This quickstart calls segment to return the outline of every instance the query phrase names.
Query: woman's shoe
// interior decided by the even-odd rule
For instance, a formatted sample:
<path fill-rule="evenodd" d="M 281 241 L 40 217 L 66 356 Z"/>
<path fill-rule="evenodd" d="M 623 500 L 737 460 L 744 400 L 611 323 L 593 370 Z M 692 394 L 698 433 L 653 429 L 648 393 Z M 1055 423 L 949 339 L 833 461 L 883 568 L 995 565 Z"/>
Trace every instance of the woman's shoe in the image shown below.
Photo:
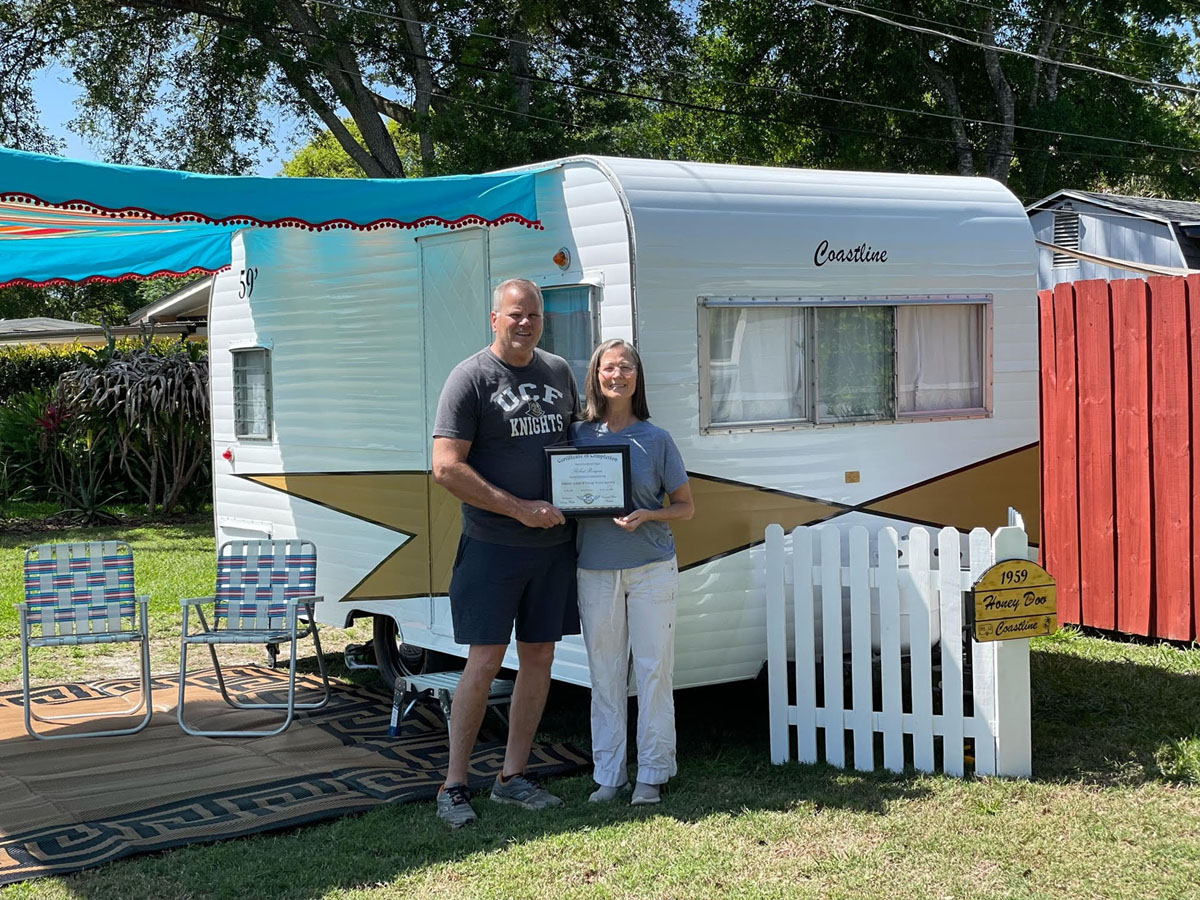
<path fill-rule="evenodd" d="M 589 796 L 589 802 L 610 802 L 631 789 L 627 781 L 625 784 L 616 787 L 604 786 L 602 785 Z"/>
<path fill-rule="evenodd" d="M 660 785 L 642 783 L 638 782 L 634 788 L 631 801 L 631 805 L 642 805 L 657 804 L 661 801 L 660 790 Z"/>

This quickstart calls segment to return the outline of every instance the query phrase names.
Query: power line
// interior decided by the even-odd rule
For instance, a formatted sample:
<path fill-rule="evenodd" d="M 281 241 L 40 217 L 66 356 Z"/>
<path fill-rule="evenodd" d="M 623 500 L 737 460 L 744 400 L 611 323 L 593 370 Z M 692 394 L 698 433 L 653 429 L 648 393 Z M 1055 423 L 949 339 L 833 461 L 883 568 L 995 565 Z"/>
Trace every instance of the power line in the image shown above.
<path fill-rule="evenodd" d="M 1182 85 L 1171 85 L 1081 64 L 1054 60 L 1029 52 L 1006 47 L 992 43 L 986 44 L 971 40 L 958 35 L 903 23 L 860 9 L 842 6 L 821 0 L 808 0 L 813 4 L 848 15 L 862 16 L 900 29 L 939 37 L 981 49 L 1005 53 L 1031 59 L 1058 66 L 1095 74 L 1106 75 L 1140 85 L 1160 90 L 1200 94 L 1200 89 Z"/>
<path fill-rule="evenodd" d="M 787 126 L 819 131 L 848 134 L 860 134 L 893 142 L 918 141 L 957 147 L 956 142 L 951 139 L 909 134 L 889 134 L 884 132 L 838 126 L 815 125 L 776 117 L 759 117 L 744 111 L 674 100 L 653 95 L 585 85 L 570 81 L 529 74 L 528 79 L 594 94 L 622 97 L 674 107 L 775 123 Z M 1018 153 L 1041 154 L 1089 159 L 1111 159 L 1132 163 L 1127 157 L 1083 151 L 1014 146 L 1010 160 Z M 439 98 L 462 104 L 486 108 L 512 115 L 551 122 L 572 129 L 579 128 L 577 124 L 452 96 L 438 92 Z M 288 62 L 300 62 L 315 70 L 335 70 L 349 75 L 356 74 L 340 68 L 319 64 L 309 60 L 289 57 Z M 456 64 L 452 58 L 419 54 L 410 50 L 399 50 L 402 54 L 432 62 Z M 301 32 L 290 26 L 270 26 L 273 30 L 299 37 L 315 37 L 320 35 Z M 1127 141 L 1121 141 L 1145 148 L 1155 148 L 1193 153 L 1200 151 Z M 456 62 L 464 67 L 491 74 L 504 74 L 500 70 L 481 65 Z M 1165 176 L 1173 173 L 1169 169 L 1150 173 L 1140 164 L 1136 174 Z M 360 44 L 343 39 L 339 43 L 357 49 L 363 49 Z M 1057 135 L 1064 133 L 1043 129 L 1034 129 L 1027 126 L 1016 127 Z M 1086 135 L 1075 136 L 1100 140 L 1115 140 Z M 871 104 L 848 101 L 857 105 L 871 107 Z M 946 118 L 952 118 L 941 114 L 931 114 Z"/>
<path fill-rule="evenodd" d="M 1193 154 L 1200 153 L 1200 149 L 1056 130 L 986 119 L 962 117 L 930 110 L 918 110 L 824 95 L 787 88 L 755 84 L 711 76 L 701 76 L 720 84 L 766 91 L 782 96 L 789 96 L 898 113 L 1000 128 L 1011 127 L 1018 130 L 1055 136 L 1107 142 L 1147 149 L 1154 149 Z M 401 22 L 445 30 L 504 43 L 513 43 L 534 49 L 545 50 L 543 45 L 517 38 L 510 38 L 478 32 L 453 26 L 435 25 L 429 22 L 370 10 L 364 10 L 327 0 L 308 0 L 314 4 L 391 21 Z M 625 65 L 622 61 L 568 48 L 566 52 L 617 65 Z M 656 74 L 682 77 L 692 82 L 698 79 L 693 74 L 669 69 L 649 69 Z M 449 62 L 460 65 L 470 65 L 437 57 L 424 57 L 432 61 Z M 843 9 L 820 0 L 811 0 L 816 4 L 834 9 Z M 672 101 L 665 98 L 649 98 L 663 103 L 680 104 L 684 101 Z M 422 58 L 420 53 L 401 51 L 416 58 Z M 1199 88 L 1179 88 L 1199 93 Z M 628 95 L 640 99 L 649 99 L 643 95 Z M 900 28 L 914 27 L 892 22 Z M 872 18 L 880 18 L 868 13 L 859 13 Z M 1128 78 L 1118 73 L 1102 73 Z M 535 78 L 532 74 L 523 77 Z M 976 44 L 980 47 L 991 46 Z"/>
<path fill-rule="evenodd" d="M 1095 35 L 1155 47 L 1167 49 L 1172 45 L 1165 41 L 1158 41 L 1121 35 L 1076 25 L 1072 26 L 1060 20 L 1054 20 L 1043 17 L 1023 14 L 1014 9 L 999 8 L 973 0 L 951 0 L 951 2 L 964 6 L 972 7 L 1012 16 L 1030 23 L 1056 24 L 1066 30 Z"/>
<path fill-rule="evenodd" d="M 959 23 L 945 22 L 910 13 L 901 12 L 856 1 L 853 8 L 888 14 L 912 21 L 954 29 L 983 37 L 989 35 L 988 31 Z M 1111 57 L 1081 51 L 1076 49 L 1071 49 L 1072 54 L 1077 57 L 1107 62 L 1111 61 Z M 1073 30 L 1060 23 L 1065 31 Z M 1020 17 L 1014 10 L 1013 15 Z M 1121 39 L 1117 35 L 1109 36 Z M 984 7 L 994 11 L 992 7 Z"/>

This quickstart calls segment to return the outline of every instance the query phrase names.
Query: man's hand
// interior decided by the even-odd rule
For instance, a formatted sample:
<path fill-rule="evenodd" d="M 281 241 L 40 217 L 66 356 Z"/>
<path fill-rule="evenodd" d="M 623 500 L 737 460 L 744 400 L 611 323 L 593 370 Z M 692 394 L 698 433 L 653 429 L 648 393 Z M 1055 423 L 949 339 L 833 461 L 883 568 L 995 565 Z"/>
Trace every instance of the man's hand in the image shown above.
<path fill-rule="evenodd" d="M 623 517 L 615 518 L 612 520 L 617 526 L 628 532 L 634 532 L 643 522 L 652 521 L 651 511 L 646 509 L 638 509 Z"/>
<path fill-rule="evenodd" d="M 518 500 L 519 508 L 515 518 L 527 527 L 540 528 L 549 528 L 566 523 L 565 517 L 559 509 L 547 501 Z"/>

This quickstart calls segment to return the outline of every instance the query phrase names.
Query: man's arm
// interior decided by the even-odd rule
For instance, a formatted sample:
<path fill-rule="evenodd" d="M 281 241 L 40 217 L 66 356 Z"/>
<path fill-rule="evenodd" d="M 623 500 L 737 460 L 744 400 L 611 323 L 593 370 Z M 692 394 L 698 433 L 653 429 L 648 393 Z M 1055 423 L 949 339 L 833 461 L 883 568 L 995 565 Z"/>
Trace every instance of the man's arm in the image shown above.
<path fill-rule="evenodd" d="M 527 500 L 518 498 L 488 482 L 466 461 L 471 447 L 471 441 L 446 437 L 435 436 L 433 447 L 433 476 L 435 481 L 458 499 L 475 507 L 516 519 L 528 527 L 548 528 L 565 523 L 565 518 L 559 510 L 547 501 Z"/>

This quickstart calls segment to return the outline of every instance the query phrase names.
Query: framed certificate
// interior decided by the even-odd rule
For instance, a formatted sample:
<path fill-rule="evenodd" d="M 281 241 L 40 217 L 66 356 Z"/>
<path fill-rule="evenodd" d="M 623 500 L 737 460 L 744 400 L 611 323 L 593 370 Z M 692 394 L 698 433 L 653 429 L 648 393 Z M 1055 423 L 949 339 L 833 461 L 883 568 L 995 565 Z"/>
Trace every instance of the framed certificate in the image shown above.
<path fill-rule="evenodd" d="M 622 516 L 632 511 L 630 449 L 628 445 L 596 445 L 584 447 L 546 447 L 546 490 L 548 499 L 567 516 Z"/>

